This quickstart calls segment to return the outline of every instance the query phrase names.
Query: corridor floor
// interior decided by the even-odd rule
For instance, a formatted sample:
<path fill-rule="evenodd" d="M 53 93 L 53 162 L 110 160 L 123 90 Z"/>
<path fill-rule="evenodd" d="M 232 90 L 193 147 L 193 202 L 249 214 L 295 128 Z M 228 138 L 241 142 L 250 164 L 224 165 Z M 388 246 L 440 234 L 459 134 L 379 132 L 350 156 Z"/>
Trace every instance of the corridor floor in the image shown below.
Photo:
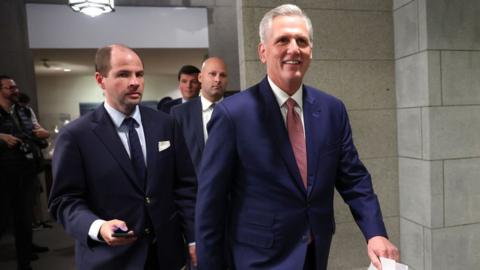
<path fill-rule="evenodd" d="M 50 223 L 54 228 L 34 231 L 34 243 L 41 246 L 48 246 L 50 250 L 44 253 L 38 253 L 39 259 L 32 262 L 32 266 L 33 270 L 75 270 L 74 259 L 74 240 L 65 233 L 60 225 L 54 223 Z M 0 240 L 0 270 L 15 270 L 16 268 L 14 240 L 12 234 L 6 234 Z"/>

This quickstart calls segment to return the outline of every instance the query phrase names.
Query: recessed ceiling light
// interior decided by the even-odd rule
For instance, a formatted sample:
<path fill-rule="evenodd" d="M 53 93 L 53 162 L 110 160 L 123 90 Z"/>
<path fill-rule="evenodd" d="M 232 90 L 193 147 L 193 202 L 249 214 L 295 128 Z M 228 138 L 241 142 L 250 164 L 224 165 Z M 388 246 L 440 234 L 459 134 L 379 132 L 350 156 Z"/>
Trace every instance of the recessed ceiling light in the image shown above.
<path fill-rule="evenodd" d="M 69 4 L 72 9 L 77 12 L 81 12 L 92 17 L 94 17 L 104 13 L 106 13 L 114 11 L 114 0 L 68 0 Z"/>
<path fill-rule="evenodd" d="M 63 69 L 64 72 L 71 72 L 71 69 L 67 68 Z"/>

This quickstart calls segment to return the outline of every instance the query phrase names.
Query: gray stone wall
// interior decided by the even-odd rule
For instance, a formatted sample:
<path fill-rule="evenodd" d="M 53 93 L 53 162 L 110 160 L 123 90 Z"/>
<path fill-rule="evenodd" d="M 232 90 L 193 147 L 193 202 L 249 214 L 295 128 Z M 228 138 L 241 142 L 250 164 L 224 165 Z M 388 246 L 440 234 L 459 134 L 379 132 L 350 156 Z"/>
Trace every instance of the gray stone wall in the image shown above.
<path fill-rule="evenodd" d="M 416 270 L 478 269 L 480 264 L 480 183 L 480 135 L 480 38 L 480 2 L 476 0 L 449 1 L 445 0 L 394 0 L 395 55 L 398 129 L 401 248 L 403 260 Z"/>
<path fill-rule="evenodd" d="M 239 30 L 240 70 L 242 89 L 257 82 L 265 76 L 265 68 L 259 61 L 257 56 L 258 34 L 258 24 L 265 12 L 278 5 L 285 3 L 294 3 L 304 9 L 312 20 L 314 31 L 314 41 L 313 60 L 304 82 L 339 97 L 344 101 L 348 109 L 353 131 L 353 136 L 361 157 L 372 174 L 375 189 L 379 197 L 388 231 L 393 242 L 399 246 L 398 160 L 397 152 L 396 96 L 394 86 L 394 56 L 392 2 L 383 0 L 354 1 L 322 0 L 271 1 L 251 0 L 237 0 L 237 6 Z M 353 220 L 349 210 L 338 195 L 335 201 L 335 215 L 337 223 L 337 231 L 334 237 L 329 262 L 329 270 L 367 269 L 369 262 L 366 252 L 366 242 Z"/>
<path fill-rule="evenodd" d="M 13 0 L 2 0 L 0 3 L 0 37 L 1 35 L 0 50 L 1 54 L 0 59 L 0 74 L 11 76 L 15 80 L 21 91 L 27 94 L 31 97 L 31 106 L 35 109 L 37 108 L 36 95 L 36 90 L 32 55 L 29 49 L 27 30 L 27 26 L 25 5 L 23 1 Z"/>

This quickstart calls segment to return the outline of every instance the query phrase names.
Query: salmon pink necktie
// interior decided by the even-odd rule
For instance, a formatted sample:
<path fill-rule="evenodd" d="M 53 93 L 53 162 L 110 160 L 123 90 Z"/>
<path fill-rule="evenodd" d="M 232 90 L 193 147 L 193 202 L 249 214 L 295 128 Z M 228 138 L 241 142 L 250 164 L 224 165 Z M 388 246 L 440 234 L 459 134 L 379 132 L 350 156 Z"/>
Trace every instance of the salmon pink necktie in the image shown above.
<path fill-rule="evenodd" d="M 294 107 L 298 105 L 292 98 L 288 98 L 286 102 L 287 108 L 287 114 L 286 118 L 288 134 L 292 147 L 296 161 L 297 165 L 299 169 L 304 186 L 307 188 L 307 159 L 305 138 L 303 125 L 302 124 L 301 119 Z"/>

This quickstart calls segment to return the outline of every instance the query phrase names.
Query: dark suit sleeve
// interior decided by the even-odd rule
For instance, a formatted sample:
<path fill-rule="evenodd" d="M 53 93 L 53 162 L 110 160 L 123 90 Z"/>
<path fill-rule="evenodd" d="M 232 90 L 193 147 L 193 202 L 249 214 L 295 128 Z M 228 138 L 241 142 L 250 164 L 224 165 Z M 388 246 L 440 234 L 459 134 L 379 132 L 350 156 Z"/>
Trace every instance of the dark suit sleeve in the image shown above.
<path fill-rule="evenodd" d="M 374 193 L 370 174 L 360 160 L 358 153 L 353 142 L 351 129 L 346 109 L 342 103 L 341 110 L 341 119 L 343 127 L 343 132 L 341 140 L 341 154 L 339 162 L 338 177 L 336 184 L 337 189 L 344 200 L 349 206 L 355 220 L 362 232 L 366 240 L 374 236 L 387 236 L 387 235 L 381 212 L 380 207 L 376 194 Z"/>
<path fill-rule="evenodd" d="M 219 104 L 215 109 L 208 125 L 209 135 L 203 154 L 199 172 L 199 188 L 197 197 L 196 216 L 196 231 L 197 253 L 199 265 L 199 269 L 221 269 L 224 257 L 224 239 L 226 223 L 226 213 L 230 188 L 234 175 L 238 159 L 236 152 L 236 140 L 234 131 L 234 127 L 223 104 Z"/>
<path fill-rule="evenodd" d="M 2 151 L 8 148 L 8 146 L 6 142 L 1 139 L 0 140 L 0 151 Z"/>
<path fill-rule="evenodd" d="M 81 155 L 79 147 L 73 135 L 64 129 L 57 139 L 52 162 L 53 176 L 54 181 L 49 199 L 49 209 L 54 218 L 64 226 L 66 232 L 85 245 L 89 242 L 88 231 L 92 222 L 99 218 L 89 209 L 85 199 L 87 195 L 87 191 Z"/>
<path fill-rule="evenodd" d="M 160 110 L 168 114 L 170 114 L 172 108 L 177 105 L 182 103 L 182 99 L 181 98 L 177 98 L 177 99 L 172 100 L 166 103 L 161 106 Z"/>
<path fill-rule="evenodd" d="M 168 106 L 168 103 L 163 104 L 162 106 L 160 106 L 159 110 L 165 113 L 169 114 L 170 112 L 170 106 Z"/>
<path fill-rule="evenodd" d="M 178 108 L 175 107 L 170 110 L 170 114 L 175 120 L 180 127 L 181 127 L 181 121 L 180 116 L 178 112 Z"/>
<path fill-rule="evenodd" d="M 192 162 L 181 129 L 176 121 L 172 121 L 174 126 L 175 134 L 175 152 L 176 168 L 175 172 L 176 176 L 174 189 L 175 201 L 180 213 L 182 222 L 182 226 L 187 242 L 195 242 L 194 231 L 195 205 L 197 188 L 196 177 Z"/>

